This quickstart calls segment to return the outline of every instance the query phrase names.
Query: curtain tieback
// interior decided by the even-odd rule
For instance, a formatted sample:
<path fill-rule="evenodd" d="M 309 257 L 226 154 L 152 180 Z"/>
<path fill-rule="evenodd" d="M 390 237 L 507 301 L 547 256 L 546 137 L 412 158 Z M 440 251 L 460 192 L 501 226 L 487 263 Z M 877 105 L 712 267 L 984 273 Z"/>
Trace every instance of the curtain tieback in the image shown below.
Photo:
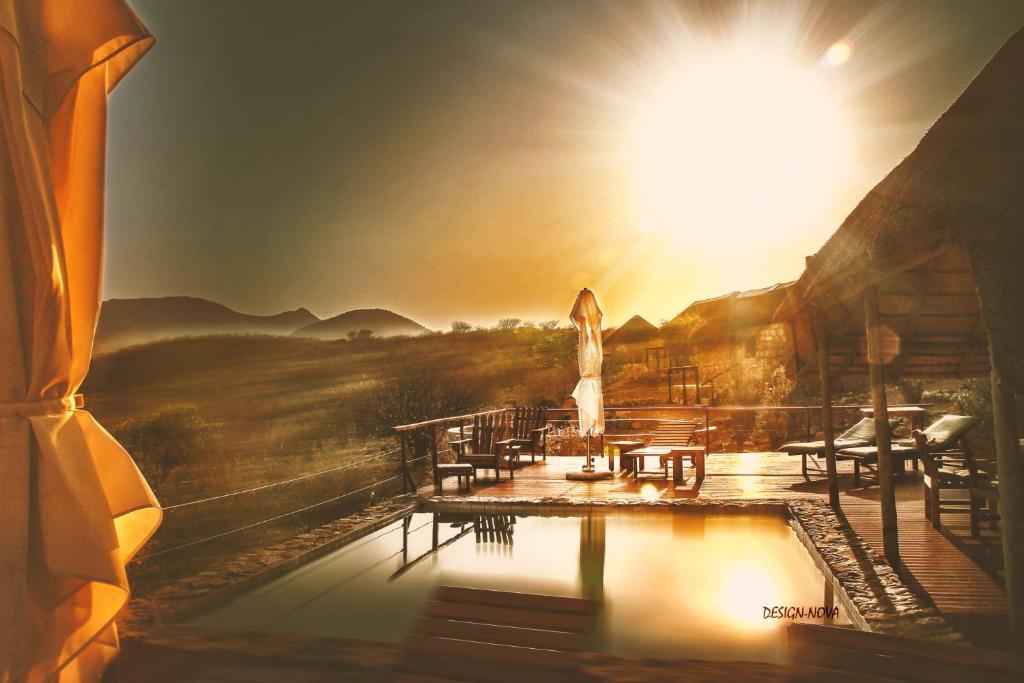
<path fill-rule="evenodd" d="M 46 415 L 58 414 L 84 408 L 84 396 L 80 393 L 73 396 L 61 398 L 49 398 L 30 401 L 0 403 L 0 419 L 7 418 L 23 418 Z"/>

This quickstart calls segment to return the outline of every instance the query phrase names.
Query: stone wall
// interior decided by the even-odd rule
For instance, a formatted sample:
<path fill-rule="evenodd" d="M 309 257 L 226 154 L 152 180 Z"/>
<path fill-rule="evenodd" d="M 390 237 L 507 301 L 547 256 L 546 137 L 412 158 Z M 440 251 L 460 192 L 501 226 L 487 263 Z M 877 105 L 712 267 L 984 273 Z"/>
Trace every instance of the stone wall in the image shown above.
<path fill-rule="evenodd" d="M 778 377 L 793 377 L 793 341 L 788 326 L 781 324 L 770 324 L 754 332 L 746 338 L 727 340 L 712 344 L 699 344 L 684 350 L 685 362 L 692 365 L 699 365 L 702 382 L 714 381 L 717 403 L 722 405 L 767 404 L 766 398 L 777 404 L 779 397 Z"/>

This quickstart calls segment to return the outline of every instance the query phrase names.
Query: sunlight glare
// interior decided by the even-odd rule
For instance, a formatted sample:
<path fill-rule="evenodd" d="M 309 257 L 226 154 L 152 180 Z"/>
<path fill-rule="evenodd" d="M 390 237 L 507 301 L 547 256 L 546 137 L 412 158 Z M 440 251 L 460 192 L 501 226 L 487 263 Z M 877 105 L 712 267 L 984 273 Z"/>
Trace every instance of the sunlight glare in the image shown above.
<path fill-rule="evenodd" d="M 783 42 L 746 39 L 736 46 L 708 45 L 690 48 L 676 58 L 656 87 L 636 109 L 634 122 L 627 136 L 627 155 L 640 224 L 652 224 L 660 235 L 681 240 L 701 239 L 707 249 L 731 250 L 741 241 L 746 250 L 777 240 L 782 235 L 813 228 L 828 211 L 837 189 L 847 178 L 851 151 L 850 134 L 841 104 L 827 86 L 827 71 L 797 60 Z"/>

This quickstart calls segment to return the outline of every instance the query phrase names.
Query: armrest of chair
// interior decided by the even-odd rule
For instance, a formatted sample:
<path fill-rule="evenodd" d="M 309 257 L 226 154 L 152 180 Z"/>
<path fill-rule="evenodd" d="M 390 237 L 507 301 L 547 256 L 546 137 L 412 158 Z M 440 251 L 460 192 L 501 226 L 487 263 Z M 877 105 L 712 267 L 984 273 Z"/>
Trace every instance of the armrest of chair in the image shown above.
<path fill-rule="evenodd" d="M 551 427 L 550 425 L 545 425 L 545 426 L 537 428 L 531 429 L 531 433 L 543 433 L 548 431 L 552 428 Z"/>
<path fill-rule="evenodd" d="M 450 440 L 448 443 L 454 452 L 460 457 L 464 456 L 467 449 L 472 440 L 467 438 L 468 439 Z"/>

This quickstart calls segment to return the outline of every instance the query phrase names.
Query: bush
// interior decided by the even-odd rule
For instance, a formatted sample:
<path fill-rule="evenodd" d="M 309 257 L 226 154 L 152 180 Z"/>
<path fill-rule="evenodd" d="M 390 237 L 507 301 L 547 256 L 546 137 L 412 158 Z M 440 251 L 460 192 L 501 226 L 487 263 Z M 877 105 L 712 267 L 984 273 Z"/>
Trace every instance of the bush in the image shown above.
<path fill-rule="evenodd" d="M 994 430 L 992 418 L 991 381 L 988 377 L 967 380 L 962 387 L 953 394 L 953 402 L 960 414 L 974 416 L 980 418 L 980 423 L 972 433 L 976 440 L 987 443 L 991 440 Z"/>
<path fill-rule="evenodd" d="M 486 398 L 479 385 L 462 376 L 434 369 L 417 369 L 388 380 L 356 397 L 348 408 L 349 416 L 359 433 L 368 436 L 393 436 L 393 426 L 418 422 L 444 417 L 470 413 L 479 410 L 484 404 Z"/>
<path fill-rule="evenodd" d="M 213 430 L 194 407 L 190 405 L 142 419 L 116 431 L 115 436 L 122 445 L 132 456 L 147 479 L 156 486 L 164 482 L 175 468 L 192 463 L 210 455 L 213 450 Z"/>

